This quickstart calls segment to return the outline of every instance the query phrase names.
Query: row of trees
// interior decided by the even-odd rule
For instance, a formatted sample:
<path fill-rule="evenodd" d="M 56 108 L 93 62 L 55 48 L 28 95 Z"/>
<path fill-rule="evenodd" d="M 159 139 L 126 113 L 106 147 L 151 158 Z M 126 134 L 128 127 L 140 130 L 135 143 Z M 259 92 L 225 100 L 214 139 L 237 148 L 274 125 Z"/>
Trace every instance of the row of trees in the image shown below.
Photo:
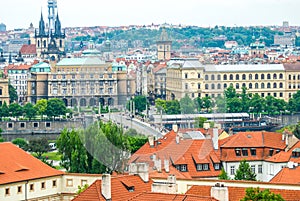
<path fill-rule="evenodd" d="M 235 88 L 231 84 L 224 92 L 224 96 L 218 96 L 214 101 L 210 96 L 202 98 L 198 97 L 193 100 L 187 95 L 178 101 L 179 100 L 172 100 L 168 101 L 160 99 L 155 99 L 155 105 L 159 112 L 161 110 L 166 114 L 181 114 L 179 113 L 188 114 L 207 112 L 211 112 L 214 108 L 217 112 L 224 113 L 238 113 L 242 112 L 259 113 L 266 113 L 269 115 L 273 115 L 280 112 L 284 113 L 288 112 L 292 113 L 296 112 L 300 112 L 300 90 L 290 98 L 288 102 L 286 102 L 282 99 L 271 96 L 262 97 L 257 94 L 248 93 L 246 87 L 243 87 L 241 93 L 237 93 Z"/>
<path fill-rule="evenodd" d="M 44 99 L 38 100 L 36 104 L 34 105 L 30 103 L 25 104 L 23 107 L 20 105 L 16 103 L 11 103 L 8 107 L 5 101 L 2 106 L 0 108 L 0 117 L 18 117 L 22 116 L 29 119 L 30 120 L 34 118 L 38 115 L 43 116 L 43 115 L 47 115 L 49 117 L 56 117 L 61 115 L 65 115 L 67 113 L 72 113 L 72 111 L 67 109 L 64 103 L 61 99 L 55 98 L 53 98 L 48 100 Z"/>
<path fill-rule="evenodd" d="M 130 154 L 134 152 L 147 142 L 147 137 L 139 135 L 132 130 L 128 130 L 125 134 L 121 127 L 111 122 L 105 123 L 100 121 L 90 125 L 87 129 L 77 130 L 72 130 L 64 129 L 59 137 L 57 141 L 57 148 L 62 155 L 61 164 L 68 172 L 85 173 L 103 173 L 107 172 L 111 173 L 113 171 L 122 172 L 128 159 L 129 159 Z"/>

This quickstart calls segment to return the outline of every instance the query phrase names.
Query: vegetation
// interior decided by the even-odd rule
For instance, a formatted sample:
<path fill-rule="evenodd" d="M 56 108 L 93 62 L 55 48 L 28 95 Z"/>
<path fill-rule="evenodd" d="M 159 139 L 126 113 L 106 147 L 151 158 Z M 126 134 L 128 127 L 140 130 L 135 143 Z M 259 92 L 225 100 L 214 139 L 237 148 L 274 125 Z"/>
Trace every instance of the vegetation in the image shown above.
<path fill-rule="evenodd" d="M 237 180 L 245 180 L 256 181 L 256 174 L 252 171 L 250 166 L 248 162 L 244 159 L 245 160 L 240 161 L 239 167 L 236 172 L 235 175 L 234 179 Z"/>
<path fill-rule="evenodd" d="M 135 151 L 140 148 L 146 140 L 145 138 L 135 134 L 133 130 L 128 133 L 124 133 L 122 128 L 111 122 L 105 123 L 100 121 L 94 123 L 84 130 L 70 130 L 64 129 L 59 137 L 57 141 L 57 145 L 59 153 L 62 154 L 61 163 L 64 168 L 69 172 L 86 173 L 103 173 L 107 172 L 110 173 L 113 171 L 122 172 L 129 157 L 130 153 Z"/>
<path fill-rule="evenodd" d="M 17 138 L 13 140 L 12 139 L 12 143 L 16 145 L 20 148 L 26 151 L 28 150 L 28 143 L 25 139 L 21 138 Z"/>
<path fill-rule="evenodd" d="M 218 177 L 219 179 L 224 180 L 230 180 L 230 178 L 224 168 L 222 167 L 220 175 Z"/>
<path fill-rule="evenodd" d="M 145 110 L 146 110 L 147 100 L 146 96 L 143 96 L 139 95 L 141 96 L 136 96 L 131 100 L 127 103 L 127 109 L 131 111 L 133 110 L 137 110 L 136 111 L 140 113 L 141 112 Z M 131 104 L 135 103 L 133 104 L 135 105 L 131 105 Z M 135 115 L 135 111 L 133 112 Z M 133 100 L 133 103 L 132 102 Z"/>
<path fill-rule="evenodd" d="M 28 146 L 28 150 L 31 152 L 35 153 L 37 158 L 42 159 L 42 155 L 47 152 L 48 152 L 50 148 L 49 147 L 48 141 L 47 138 L 43 137 L 41 138 L 36 138 L 29 140 Z"/>
<path fill-rule="evenodd" d="M 83 186 L 78 186 L 78 191 L 77 189 L 76 195 L 78 195 L 87 189 L 89 186 L 88 184 L 84 184 Z"/>
<path fill-rule="evenodd" d="M 262 201 L 260 200 L 267 201 L 284 201 L 284 200 L 280 194 L 276 194 L 272 192 L 271 193 L 269 189 L 262 190 L 262 191 L 258 188 L 253 188 L 251 187 L 246 189 L 246 193 L 245 197 L 240 201 Z"/>
<path fill-rule="evenodd" d="M 297 126 L 296 124 L 293 130 L 293 133 L 295 136 L 296 137 L 299 139 L 300 139 L 300 122 L 298 122 Z"/>
<path fill-rule="evenodd" d="M 2 129 L 0 127 L 0 143 L 5 141 L 1 134 L 2 133 Z"/>
<path fill-rule="evenodd" d="M 18 97 L 16 89 L 9 83 L 9 95 L 10 103 L 12 103 L 18 100 Z"/>

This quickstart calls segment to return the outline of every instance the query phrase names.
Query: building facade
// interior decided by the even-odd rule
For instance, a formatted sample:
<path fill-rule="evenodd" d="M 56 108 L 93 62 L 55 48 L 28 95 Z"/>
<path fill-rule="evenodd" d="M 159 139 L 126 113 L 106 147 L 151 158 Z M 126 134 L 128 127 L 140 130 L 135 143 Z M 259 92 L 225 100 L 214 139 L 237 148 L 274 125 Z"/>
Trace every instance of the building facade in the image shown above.
<path fill-rule="evenodd" d="M 171 58 L 171 51 L 172 41 L 169 39 L 166 31 L 164 27 L 162 30 L 162 32 L 160 38 L 157 42 L 157 56 L 158 60 L 170 60 Z"/>

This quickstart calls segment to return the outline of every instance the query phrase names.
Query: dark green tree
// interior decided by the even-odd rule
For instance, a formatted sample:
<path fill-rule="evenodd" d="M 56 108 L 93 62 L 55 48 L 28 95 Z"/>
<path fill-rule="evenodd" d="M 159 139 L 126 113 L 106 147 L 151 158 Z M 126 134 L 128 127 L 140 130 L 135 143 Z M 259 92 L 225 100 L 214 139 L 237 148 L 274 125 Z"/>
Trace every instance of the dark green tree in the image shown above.
<path fill-rule="evenodd" d="M 234 98 L 238 96 L 237 95 L 235 88 L 234 89 L 233 85 L 230 85 L 224 92 L 225 98 L 228 99 Z"/>
<path fill-rule="evenodd" d="M 234 179 L 237 180 L 247 180 L 256 181 L 256 174 L 252 171 L 250 166 L 248 162 L 244 159 L 241 161 L 240 162 L 239 167 L 236 172 Z"/>
<path fill-rule="evenodd" d="M 18 97 L 16 89 L 9 83 L 9 93 L 10 103 L 12 103 L 18 100 Z"/>
<path fill-rule="evenodd" d="M 0 142 L 4 142 L 5 140 L 2 136 L 1 132 L 2 134 L 2 129 L 0 127 Z"/>
<path fill-rule="evenodd" d="M 19 104 L 15 103 L 11 103 L 9 106 L 9 114 L 13 117 L 18 117 L 22 115 L 23 113 L 23 109 Z"/>
<path fill-rule="evenodd" d="M 203 101 L 203 106 L 206 110 L 207 113 L 212 106 L 212 101 L 210 96 L 207 96 L 202 99 Z"/>
<path fill-rule="evenodd" d="M 198 113 L 199 111 L 199 114 L 202 110 L 203 106 L 203 100 L 199 97 L 198 97 L 193 100 L 194 102 L 195 107 Z"/>
<path fill-rule="evenodd" d="M 293 130 L 293 133 L 295 136 L 296 137 L 299 139 L 300 139 L 300 122 L 298 122 L 298 123 Z"/>
<path fill-rule="evenodd" d="M 240 201 L 284 201 L 284 200 L 280 194 L 276 194 L 272 192 L 271 193 L 269 189 L 262 190 L 262 191 L 258 188 L 253 188 L 251 187 L 246 189 L 246 193 L 245 197 Z"/>
<path fill-rule="evenodd" d="M 45 99 L 42 99 L 38 100 L 36 104 L 34 106 L 35 110 L 36 110 L 38 115 L 46 115 L 47 106 L 47 102 L 49 102 Z"/>
<path fill-rule="evenodd" d="M 266 96 L 265 100 L 265 104 L 264 108 L 265 110 L 268 114 L 269 115 L 273 115 L 276 110 L 277 112 L 277 109 L 275 105 L 276 99 L 272 96 Z"/>
<path fill-rule="evenodd" d="M 135 102 L 134 103 L 134 106 L 130 106 L 130 102 L 129 104 L 126 105 L 128 105 L 127 108 L 128 110 L 132 109 L 129 107 L 134 107 L 134 108 L 137 112 L 141 112 L 145 110 L 146 109 L 147 101 L 147 100 L 146 96 L 141 96 L 141 95 L 139 96 L 135 96 L 131 101 Z M 134 113 L 135 115 L 135 110 Z"/>
<path fill-rule="evenodd" d="M 48 117 L 56 117 L 60 115 L 65 115 L 67 111 L 66 109 L 65 102 L 64 104 L 63 100 L 57 98 L 53 98 L 48 100 L 47 105 L 46 113 Z"/>
<path fill-rule="evenodd" d="M 41 138 L 34 138 L 30 140 L 29 141 L 28 146 L 28 150 L 31 152 L 35 153 L 37 157 L 37 158 L 41 159 L 42 158 L 42 154 L 43 154 L 49 151 L 50 149 L 47 138 L 43 137 Z"/>
<path fill-rule="evenodd" d="M 193 114 L 195 111 L 195 107 L 194 103 L 190 97 L 189 97 L 186 93 L 184 97 L 180 99 L 180 105 L 181 113 L 184 114 Z"/>
<path fill-rule="evenodd" d="M 226 103 L 227 101 L 228 112 L 232 113 L 241 112 L 242 110 L 243 104 L 241 99 L 237 97 L 234 97 L 232 98 L 227 99 Z"/>
<path fill-rule="evenodd" d="M 242 87 L 242 93 L 240 95 L 241 100 L 242 104 L 242 107 L 240 112 L 249 112 L 250 98 L 252 95 L 253 94 L 249 94 L 247 93 L 247 89 L 246 87 Z"/>
<path fill-rule="evenodd" d="M 26 103 L 23 107 L 23 111 L 26 117 L 30 119 L 28 120 L 30 120 L 35 117 L 37 113 L 35 108 L 34 108 L 33 104 L 29 103 Z"/>
<path fill-rule="evenodd" d="M 130 151 L 132 154 L 134 153 L 144 145 L 148 140 L 146 136 L 140 135 L 136 135 L 134 136 L 127 136 L 128 140 L 129 147 Z"/>
<path fill-rule="evenodd" d="M 171 101 L 166 101 L 166 114 L 180 114 L 181 110 L 180 112 L 180 104 L 178 100 L 169 100 Z"/>
<path fill-rule="evenodd" d="M 7 102 L 4 102 L 1 107 L 0 113 L 1 111 L 0 116 L 3 117 L 8 117 L 9 115 L 9 109 L 6 103 Z"/>
<path fill-rule="evenodd" d="M 204 124 L 207 120 L 207 118 L 203 117 L 196 117 L 195 120 L 195 128 L 203 128 Z"/>
<path fill-rule="evenodd" d="M 155 100 L 155 106 L 157 109 L 157 111 L 161 111 L 162 110 L 164 112 L 166 112 L 166 100 L 163 100 L 159 98 Z"/>
<path fill-rule="evenodd" d="M 220 96 L 218 96 L 215 101 L 217 108 L 217 112 L 221 113 L 225 113 L 227 112 L 227 108 L 226 99 L 224 97 Z"/>
<path fill-rule="evenodd" d="M 254 94 L 251 100 L 250 101 L 250 105 L 249 109 L 250 107 L 249 111 L 257 114 L 261 112 L 262 112 L 264 105 L 264 99 L 261 98 L 258 94 Z"/>
<path fill-rule="evenodd" d="M 20 148 L 26 151 L 28 150 L 28 143 L 25 139 L 21 138 L 17 138 L 13 140 L 12 139 L 12 143 L 16 145 Z"/>
<path fill-rule="evenodd" d="M 224 168 L 222 167 L 220 175 L 217 177 L 221 180 L 230 180 L 230 178 Z"/>

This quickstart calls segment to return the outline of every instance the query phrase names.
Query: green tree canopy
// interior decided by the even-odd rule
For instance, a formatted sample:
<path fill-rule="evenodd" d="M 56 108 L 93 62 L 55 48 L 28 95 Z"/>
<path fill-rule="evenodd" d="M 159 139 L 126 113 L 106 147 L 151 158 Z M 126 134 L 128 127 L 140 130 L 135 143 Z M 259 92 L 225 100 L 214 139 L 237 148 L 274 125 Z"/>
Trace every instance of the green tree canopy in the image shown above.
<path fill-rule="evenodd" d="M 26 151 L 28 150 L 28 143 L 25 139 L 21 138 L 17 138 L 13 140 L 12 139 L 12 143 L 16 145 L 20 148 Z"/>
<path fill-rule="evenodd" d="M 293 133 L 295 136 L 296 137 L 299 139 L 300 139 L 300 122 L 298 122 L 298 123 L 293 130 Z"/>
<path fill-rule="evenodd" d="M 184 114 L 191 114 L 195 113 L 195 107 L 194 103 L 190 97 L 189 97 L 186 93 L 184 97 L 180 99 L 180 105 L 181 113 Z"/>
<path fill-rule="evenodd" d="M 220 175 L 218 177 L 219 179 L 224 180 L 230 180 L 230 178 L 224 168 L 222 167 Z"/>
<path fill-rule="evenodd" d="M 272 192 L 271 193 L 269 189 L 262 190 L 262 191 L 258 188 L 253 188 L 251 187 L 246 189 L 246 193 L 245 197 L 240 201 L 284 201 L 284 200 L 280 194 L 276 194 Z"/>
<path fill-rule="evenodd" d="M 45 99 L 42 99 L 38 100 L 36 104 L 35 103 L 34 107 L 36 110 L 38 115 L 46 115 L 47 106 L 47 102 L 49 102 Z"/>
<path fill-rule="evenodd" d="M 28 145 L 28 149 L 30 152 L 34 152 L 36 154 L 37 158 L 41 159 L 42 155 L 43 154 L 49 151 L 50 149 L 47 138 L 43 137 L 41 138 L 34 138 L 30 140 L 29 141 Z"/>
<path fill-rule="evenodd" d="M 29 103 L 26 103 L 23 108 L 23 111 L 26 117 L 30 119 L 28 120 L 30 120 L 35 117 L 37 113 L 35 108 L 34 108 L 33 104 Z"/>
<path fill-rule="evenodd" d="M 22 114 L 23 116 L 23 108 L 17 103 L 11 103 L 9 106 L 9 110 L 10 116 L 17 117 L 21 116 Z"/>
<path fill-rule="evenodd" d="M 247 180 L 256 181 L 256 174 L 252 171 L 250 166 L 248 162 L 244 159 L 245 160 L 240 161 L 239 167 L 236 172 L 234 179 L 237 180 Z"/>
<path fill-rule="evenodd" d="M 65 115 L 67 111 L 65 104 L 63 101 L 63 100 L 57 98 L 53 98 L 48 100 L 47 105 L 46 113 L 48 117 L 56 117 L 60 115 Z"/>
<path fill-rule="evenodd" d="M 10 103 L 12 103 L 18 100 L 18 97 L 16 89 L 9 83 L 9 93 Z"/>

